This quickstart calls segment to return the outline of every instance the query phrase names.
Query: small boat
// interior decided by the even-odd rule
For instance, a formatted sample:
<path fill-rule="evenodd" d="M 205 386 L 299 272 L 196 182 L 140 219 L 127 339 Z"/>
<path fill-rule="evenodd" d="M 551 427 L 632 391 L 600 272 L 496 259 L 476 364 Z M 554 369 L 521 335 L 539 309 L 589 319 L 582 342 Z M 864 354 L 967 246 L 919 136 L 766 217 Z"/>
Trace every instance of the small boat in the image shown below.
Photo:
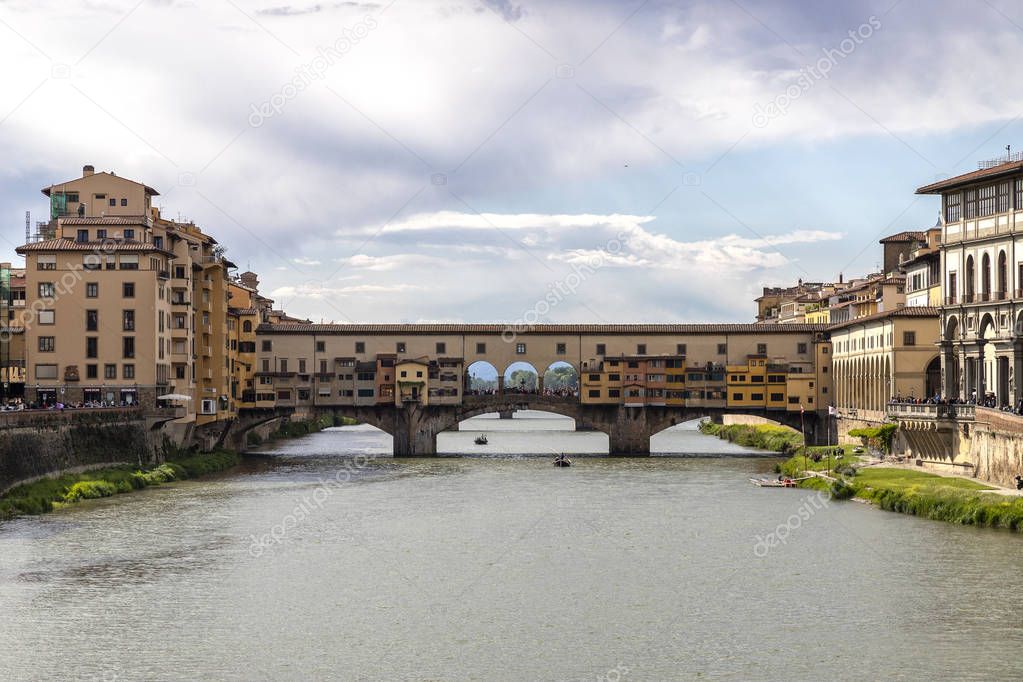
<path fill-rule="evenodd" d="M 553 464 L 557 467 L 568 467 L 572 465 L 571 460 L 567 458 L 564 454 L 562 454 L 555 458 Z"/>
<path fill-rule="evenodd" d="M 759 487 L 769 487 L 792 488 L 797 487 L 798 482 L 807 479 L 805 478 L 794 479 L 787 477 L 776 479 L 758 478 L 760 479 L 750 478 L 750 482 Z"/>
<path fill-rule="evenodd" d="M 475 444 L 480 445 L 484 445 L 488 444 L 488 440 L 486 435 L 482 434 L 474 439 Z"/>

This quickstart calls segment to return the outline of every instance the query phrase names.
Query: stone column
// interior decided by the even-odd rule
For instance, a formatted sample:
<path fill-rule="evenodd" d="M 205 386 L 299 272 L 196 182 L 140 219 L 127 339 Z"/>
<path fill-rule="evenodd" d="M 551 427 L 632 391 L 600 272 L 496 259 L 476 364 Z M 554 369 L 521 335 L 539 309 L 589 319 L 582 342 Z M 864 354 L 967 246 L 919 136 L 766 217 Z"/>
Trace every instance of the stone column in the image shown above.
<path fill-rule="evenodd" d="M 504 376 L 499 374 L 497 378 L 497 391 L 499 395 L 504 395 L 504 380 L 505 382 Z"/>
<path fill-rule="evenodd" d="M 1023 397 L 1023 340 L 1018 340 L 1013 343 L 1012 352 L 1010 383 L 1010 392 L 1012 396 L 1012 406 L 1015 407 Z"/>

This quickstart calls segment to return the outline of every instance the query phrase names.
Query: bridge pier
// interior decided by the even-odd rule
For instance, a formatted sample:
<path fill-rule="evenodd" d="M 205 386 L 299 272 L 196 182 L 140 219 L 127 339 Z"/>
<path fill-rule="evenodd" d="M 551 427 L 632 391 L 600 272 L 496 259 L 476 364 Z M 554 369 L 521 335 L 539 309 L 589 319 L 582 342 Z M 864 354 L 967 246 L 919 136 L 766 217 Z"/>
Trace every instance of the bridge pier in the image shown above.
<path fill-rule="evenodd" d="M 498 412 L 500 419 L 504 420 L 509 419 L 513 419 L 515 410 L 502 410 Z"/>

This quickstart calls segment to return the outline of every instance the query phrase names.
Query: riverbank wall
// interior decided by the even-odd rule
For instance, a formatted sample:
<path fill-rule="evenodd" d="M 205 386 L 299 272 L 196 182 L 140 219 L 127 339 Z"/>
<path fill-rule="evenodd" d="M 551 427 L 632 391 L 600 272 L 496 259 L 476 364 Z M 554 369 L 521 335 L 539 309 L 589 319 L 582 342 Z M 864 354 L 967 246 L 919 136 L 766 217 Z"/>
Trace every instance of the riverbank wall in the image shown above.
<path fill-rule="evenodd" d="M 60 413 L 39 413 L 20 415 L 2 415 L 5 421 L 0 424 L 0 494 L 17 485 L 49 476 L 113 464 L 133 464 L 141 467 L 157 463 L 162 452 L 162 445 L 147 427 L 147 420 L 140 414 L 98 410 Z"/>

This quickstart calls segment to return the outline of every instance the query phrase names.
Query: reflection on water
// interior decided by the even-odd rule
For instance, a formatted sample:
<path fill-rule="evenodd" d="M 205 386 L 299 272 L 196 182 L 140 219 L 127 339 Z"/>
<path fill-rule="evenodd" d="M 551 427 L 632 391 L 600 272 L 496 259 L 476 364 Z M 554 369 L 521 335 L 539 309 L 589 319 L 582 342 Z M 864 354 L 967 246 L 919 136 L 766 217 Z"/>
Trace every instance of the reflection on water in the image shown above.
<path fill-rule="evenodd" d="M 746 479 L 769 472 L 775 460 L 762 457 L 578 458 L 572 468 L 555 469 L 547 457 L 504 455 L 418 459 L 392 459 L 388 435 L 363 427 L 345 427 L 278 444 L 276 450 L 226 475 L 138 492 L 0 525 L 0 679 L 172 680 L 217 679 L 527 680 L 666 679 L 848 680 L 1021 679 L 1019 595 L 1023 589 L 1023 554 L 1018 536 L 921 520 L 852 503 L 827 503 L 801 519 L 813 492 L 755 488 Z M 784 533 L 784 541 L 761 553 L 759 540 Z M 693 447 L 701 453 L 719 443 L 708 438 Z"/>

